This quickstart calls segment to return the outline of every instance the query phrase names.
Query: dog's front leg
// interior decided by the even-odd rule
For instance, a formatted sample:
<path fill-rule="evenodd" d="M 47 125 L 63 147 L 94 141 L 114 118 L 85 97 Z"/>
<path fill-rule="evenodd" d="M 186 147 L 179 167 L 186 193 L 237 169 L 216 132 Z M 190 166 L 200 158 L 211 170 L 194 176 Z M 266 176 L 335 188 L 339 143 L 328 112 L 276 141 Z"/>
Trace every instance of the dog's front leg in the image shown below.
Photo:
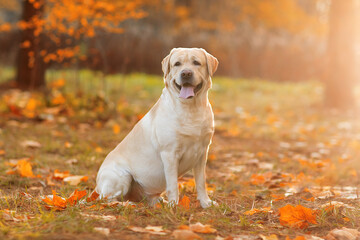
<path fill-rule="evenodd" d="M 206 189 L 206 179 L 205 168 L 206 164 L 207 154 L 204 154 L 204 155 L 201 159 L 195 166 L 193 169 L 195 179 L 197 194 L 197 198 L 200 202 L 200 203 L 203 208 L 207 208 L 213 205 L 217 205 L 217 203 L 216 202 L 211 200 L 208 195 Z"/>
<path fill-rule="evenodd" d="M 178 159 L 175 153 L 176 152 L 172 152 L 168 151 L 170 152 L 161 152 L 161 158 L 163 163 L 166 182 L 166 190 L 169 204 L 174 206 L 178 204 L 179 199 L 178 180 Z"/>

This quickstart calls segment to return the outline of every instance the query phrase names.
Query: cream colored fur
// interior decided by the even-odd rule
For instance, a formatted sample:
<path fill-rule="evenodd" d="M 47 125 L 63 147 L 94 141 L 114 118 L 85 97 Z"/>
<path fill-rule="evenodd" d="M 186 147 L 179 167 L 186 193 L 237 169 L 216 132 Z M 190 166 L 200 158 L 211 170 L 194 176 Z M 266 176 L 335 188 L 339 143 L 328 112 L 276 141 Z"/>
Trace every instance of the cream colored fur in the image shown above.
<path fill-rule="evenodd" d="M 218 63 L 217 59 L 201 48 L 174 48 L 161 64 L 164 74 L 165 87 L 160 98 L 147 114 L 138 122 L 132 130 L 114 150 L 110 152 L 100 167 L 97 177 L 96 191 L 103 197 L 113 198 L 120 197 L 131 200 L 139 201 L 145 198 L 152 205 L 159 201 L 160 194 L 166 190 L 168 201 L 172 204 L 177 204 L 179 200 L 178 183 L 178 178 L 190 170 L 194 173 L 198 198 L 202 207 L 206 208 L 216 203 L 210 200 L 206 191 L 206 183 L 205 168 L 209 146 L 214 132 L 214 121 L 212 109 L 208 99 L 208 91 L 211 87 L 211 77 L 216 70 Z M 194 84 L 202 88 L 192 98 L 186 99 L 179 98 L 179 89 L 174 82 L 181 86 L 181 71 L 185 69 L 190 69 L 194 74 Z M 194 65 L 196 60 L 201 65 Z"/>

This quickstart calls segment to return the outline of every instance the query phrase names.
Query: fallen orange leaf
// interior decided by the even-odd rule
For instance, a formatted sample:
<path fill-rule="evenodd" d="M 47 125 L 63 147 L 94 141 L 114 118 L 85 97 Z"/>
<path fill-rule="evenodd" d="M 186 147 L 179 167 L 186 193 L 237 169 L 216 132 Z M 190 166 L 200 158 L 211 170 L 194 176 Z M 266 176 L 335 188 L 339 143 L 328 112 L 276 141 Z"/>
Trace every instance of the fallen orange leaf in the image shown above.
<path fill-rule="evenodd" d="M 66 199 L 58 196 L 56 195 L 56 191 L 52 190 L 52 193 L 51 197 L 46 196 L 46 197 L 42 199 L 44 202 L 48 204 L 48 205 L 44 206 L 48 209 L 54 208 L 55 210 L 60 211 L 66 209 L 66 208 L 68 205 L 73 206 L 82 198 L 87 194 L 86 190 L 80 191 L 79 191 L 76 189 L 70 196 L 70 197 Z"/>
<path fill-rule="evenodd" d="M 185 194 L 183 197 L 179 202 L 179 206 L 181 206 L 185 208 L 186 209 L 190 209 L 190 201 L 189 196 L 188 198 Z"/>
<path fill-rule="evenodd" d="M 267 213 L 271 211 L 271 207 L 267 207 L 263 208 L 259 208 L 261 209 L 254 208 L 243 213 L 246 215 L 252 215 L 258 213 Z"/>
<path fill-rule="evenodd" d="M 67 148 L 71 148 L 73 146 L 70 142 L 66 141 L 64 144 L 65 147 Z"/>
<path fill-rule="evenodd" d="M 192 231 L 188 230 L 175 230 L 172 235 L 175 239 L 188 240 L 195 240 L 195 239 L 199 240 L 203 239 L 201 237 Z"/>
<path fill-rule="evenodd" d="M 53 179 L 60 180 L 62 180 L 67 177 L 71 175 L 70 174 L 69 171 L 60 172 L 58 169 L 55 169 L 53 177 Z"/>
<path fill-rule="evenodd" d="M 303 236 L 298 236 L 293 239 L 292 239 L 288 236 L 286 236 L 286 240 L 305 240 L 307 239 Z"/>
<path fill-rule="evenodd" d="M 79 191 L 76 189 L 70 196 L 67 200 L 67 204 L 68 203 L 72 206 L 74 206 L 77 202 L 79 200 L 84 197 L 87 193 L 87 191 L 86 190 L 80 191 Z"/>
<path fill-rule="evenodd" d="M 132 226 L 128 226 L 128 230 L 129 229 L 135 232 L 143 233 L 147 233 L 157 235 L 165 235 L 169 233 L 169 231 L 162 229 L 162 226 L 148 226 L 144 228 L 140 227 Z"/>
<path fill-rule="evenodd" d="M 94 190 L 86 200 L 87 202 L 91 202 L 96 200 L 99 196 L 99 194 Z"/>
<path fill-rule="evenodd" d="M 15 169 L 11 169 L 6 172 L 6 174 L 14 174 L 18 173 L 20 176 L 25 177 L 35 178 L 36 176 L 33 174 L 32 169 L 31 163 L 27 160 L 29 160 L 29 158 L 21 158 L 23 159 L 16 160 L 12 162 L 13 161 L 9 161 L 7 164 L 11 166 L 15 167 Z"/>
<path fill-rule="evenodd" d="M 5 153 L 5 150 L 0 149 L 0 156 L 3 155 L 5 155 L 6 151 Z"/>
<path fill-rule="evenodd" d="M 35 177 L 35 176 L 32 171 L 32 168 L 31 163 L 26 160 L 19 160 L 17 164 L 17 168 L 20 175 L 24 177 L 31 177 L 31 178 Z"/>
<path fill-rule="evenodd" d="M 177 228 L 179 229 L 186 230 L 190 230 L 190 227 L 186 225 L 181 225 Z"/>
<path fill-rule="evenodd" d="M 253 185 L 260 185 L 265 183 L 267 178 L 270 178 L 271 176 L 271 174 L 262 175 L 260 174 L 253 174 L 252 176 L 251 174 L 250 183 Z"/>
<path fill-rule="evenodd" d="M 61 197 L 57 196 L 55 191 L 53 189 L 52 194 L 53 192 L 52 199 L 46 196 L 43 200 L 42 198 L 42 200 L 49 205 L 46 207 L 50 209 L 53 208 L 59 211 L 64 210 L 66 207 L 67 200 Z"/>
<path fill-rule="evenodd" d="M 275 201 L 279 201 L 285 199 L 285 195 L 283 194 L 271 194 L 272 200 Z"/>
<path fill-rule="evenodd" d="M 190 178 L 189 179 L 187 178 L 181 178 L 179 182 L 178 186 L 180 190 L 183 190 L 187 192 L 194 192 L 195 188 L 195 183 L 194 179 Z"/>
<path fill-rule="evenodd" d="M 100 147 L 96 147 L 95 150 L 95 152 L 100 153 L 102 153 L 103 149 Z"/>
<path fill-rule="evenodd" d="M 317 224 L 316 217 L 316 213 L 314 210 L 298 205 L 294 207 L 290 205 L 287 205 L 279 209 L 280 217 L 280 224 L 284 226 L 286 226 L 303 229 L 307 228 L 309 225 L 309 223 L 313 224 Z"/>
<path fill-rule="evenodd" d="M 69 176 L 63 179 L 64 182 L 68 182 L 69 184 L 74 186 L 79 184 L 81 182 L 86 182 L 88 180 L 88 176 L 82 176 L 76 175 L 78 176 Z"/>
<path fill-rule="evenodd" d="M 119 134 L 120 132 L 120 126 L 119 125 L 115 123 L 112 128 L 113 128 L 113 133 L 115 134 Z"/>
<path fill-rule="evenodd" d="M 190 224 L 189 226 L 191 231 L 199 233 L 213 233 L 217 231 L 217 230 L 213 228 L 212 229 L 210 225 L 203 225 L 202 223 L 198 222 L 194 224 Z"/>

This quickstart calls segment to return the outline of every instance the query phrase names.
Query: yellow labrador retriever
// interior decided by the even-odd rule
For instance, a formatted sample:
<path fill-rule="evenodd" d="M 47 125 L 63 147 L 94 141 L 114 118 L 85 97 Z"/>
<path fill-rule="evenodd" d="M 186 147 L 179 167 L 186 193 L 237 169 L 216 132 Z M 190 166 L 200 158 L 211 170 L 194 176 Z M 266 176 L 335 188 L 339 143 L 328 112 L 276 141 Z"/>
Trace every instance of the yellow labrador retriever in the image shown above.
<path fill-rule="evenodd" d="M 177 204 L 179 200 L 178 183 L 178 178 L 193 168 L 198 198 L 202 207 L 205 208 L 217 203 L 210 200 L 206 191 L 206 183 L 205 168 L 209 146 L 214 132 L 214 121 L 212 109 L 208 99 L 208 91 L 212 86 L 211 78 L 218 66 L 218 60 L 201 48 L 175 48 L 162 60 L 162 69 L 164 73 L 165 87 L 160 98 L 152 108 L 135 126 L 132 130 L 114 150 L 110 152 L 100 167 L 97 177 L 96 191 L 101 197 L 113 198 L 120 197 L 134 201 L 145 199 L 152 205 L 159 201 L 161 193 L 166 190 L 169 203 Z"/>

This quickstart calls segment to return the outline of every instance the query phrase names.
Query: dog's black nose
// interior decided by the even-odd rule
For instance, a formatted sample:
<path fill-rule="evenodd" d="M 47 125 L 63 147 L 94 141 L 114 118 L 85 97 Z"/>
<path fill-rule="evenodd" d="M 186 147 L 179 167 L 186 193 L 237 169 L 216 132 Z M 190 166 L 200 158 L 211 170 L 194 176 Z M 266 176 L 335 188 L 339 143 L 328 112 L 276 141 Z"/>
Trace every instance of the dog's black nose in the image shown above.
<path fill-rule="evenodd" d="M 181 78 L 184 80 L 189 80 L 191 79 L 193 75 L 193 71 L 186 69 L 185 69 L 181 71 Z"/>

